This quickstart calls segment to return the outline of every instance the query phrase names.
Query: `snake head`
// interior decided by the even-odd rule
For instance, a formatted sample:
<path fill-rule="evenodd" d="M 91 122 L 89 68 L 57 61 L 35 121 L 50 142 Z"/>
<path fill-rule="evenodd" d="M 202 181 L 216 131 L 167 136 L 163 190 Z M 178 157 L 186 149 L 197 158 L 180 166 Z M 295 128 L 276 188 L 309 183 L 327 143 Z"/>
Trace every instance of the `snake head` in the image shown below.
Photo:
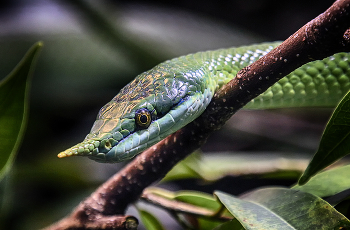
<path fill-rule="evenodd" d="M 92 159 L 101 162 L 119 162 L 131 158 L 131 153 L 136 154 L 140 148 L 144 148 L 139 144 L 146 142 L 152 137 L 147 130 L 151 124 L 157 117 L 157 113 L 152 104 L 145 102 L 145 100 L 139 101 L 114 103 L 113 101 L 104 106 L 100 111 L 96 121 L 95 121 L 90 133 L 86 137 L 84 141 L 59 154 L 58 157 L 75 156 L 87 156 Z"/>
<path fill-rule="evenodd" d="M 202 113 L 211 99 L 214 89 L 204 89 L 203 85 L 196 86 L 194 81 L 191 78 L 195 79 L 204 74 L 202 70 L 193 71 L 185 74 L 173 72 L 164 72 L 161 66 L 140 75 L 133 81 L 126 86 L 108 103 L 102 107 L 92 128 L 90 134 L 87 135 L 84 141 L 60 153 L 57 157 L 75 156 L 87 156 L 92 159 L 101 162 L 113 163 L 128 160 L 136 155 L 192 121 Z"/>

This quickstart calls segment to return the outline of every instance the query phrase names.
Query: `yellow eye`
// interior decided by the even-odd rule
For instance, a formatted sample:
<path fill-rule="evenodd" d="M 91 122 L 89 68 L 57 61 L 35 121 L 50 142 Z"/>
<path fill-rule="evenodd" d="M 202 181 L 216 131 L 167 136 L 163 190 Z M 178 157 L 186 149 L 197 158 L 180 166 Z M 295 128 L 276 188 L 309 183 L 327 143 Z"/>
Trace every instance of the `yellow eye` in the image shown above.
<path fill-rule="evenodd" d="M 140 109 L 135 112 L 135 119 L 136 125 L 140 128 L 145 128 L 149 127 L 150 124 L 152 120 L 151 117 L 151 113 L 146 109 Z"/>

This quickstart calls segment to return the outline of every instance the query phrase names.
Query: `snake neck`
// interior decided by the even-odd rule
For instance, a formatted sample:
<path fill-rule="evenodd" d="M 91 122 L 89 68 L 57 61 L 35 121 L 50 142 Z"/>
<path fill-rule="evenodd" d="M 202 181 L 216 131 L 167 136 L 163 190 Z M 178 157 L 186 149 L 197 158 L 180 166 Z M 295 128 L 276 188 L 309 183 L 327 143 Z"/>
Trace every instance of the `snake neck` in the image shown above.
<path fill-rule="evenodd" d="M 203 93 L 207 88 L 213 94 L 220 88 L 234 78 L 239 70 L 251 64 L 269 52 L 275 47 L 281 43 L 279 42 L 275 42 L 273 43 L 265 43 L 257 45 L 239 47 L 239 48 L 222 49 L 213 51 L 200 52 L 176 58 L 163 63 L 151 70 L 153 71 L 157 69 L 161 70 L 165 70 L 172 74 L 169 76 L 174 76 L 174 80 L 187 83 L 194 89 L 188 92 L 189 95 L 195 91 Z M 166 89 L 171 91 L 171 88 Z"/>

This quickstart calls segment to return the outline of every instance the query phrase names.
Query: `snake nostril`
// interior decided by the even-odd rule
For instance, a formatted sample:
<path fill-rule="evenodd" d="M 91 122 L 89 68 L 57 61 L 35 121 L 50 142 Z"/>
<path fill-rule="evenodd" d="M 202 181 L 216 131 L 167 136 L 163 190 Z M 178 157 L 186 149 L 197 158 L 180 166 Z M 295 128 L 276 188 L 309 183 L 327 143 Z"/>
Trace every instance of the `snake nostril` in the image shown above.
<path fill-rule="evenodd" d="M 108 152 L 112 147 L 112 142 L 111 144 L 110 140 L 103 140 L 100 142 L 100 146 L 99 151 L 103 153 Z"/>
<path fill-rule="evenodd" d="M 108 141 L 106 141 L 105 146 L 107 149 L 110 149 L 112 146 L 110 142 Z"/>

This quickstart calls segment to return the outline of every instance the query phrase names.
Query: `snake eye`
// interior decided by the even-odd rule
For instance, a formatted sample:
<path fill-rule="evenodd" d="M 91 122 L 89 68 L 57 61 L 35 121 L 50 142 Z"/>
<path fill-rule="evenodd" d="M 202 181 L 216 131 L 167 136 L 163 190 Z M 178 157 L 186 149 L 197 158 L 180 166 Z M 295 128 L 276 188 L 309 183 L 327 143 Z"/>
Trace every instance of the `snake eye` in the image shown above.
<path fill-rule="evenodd" d="M 142 108 L 144 109 L 140 109 L 135 112 L 135 119 L 136 125 L 140 128 L 145 128 L 149 127 L 150 124 L 152 120 L 151 116 L 151 112 L 150 114 L 149 110 Z"/>

